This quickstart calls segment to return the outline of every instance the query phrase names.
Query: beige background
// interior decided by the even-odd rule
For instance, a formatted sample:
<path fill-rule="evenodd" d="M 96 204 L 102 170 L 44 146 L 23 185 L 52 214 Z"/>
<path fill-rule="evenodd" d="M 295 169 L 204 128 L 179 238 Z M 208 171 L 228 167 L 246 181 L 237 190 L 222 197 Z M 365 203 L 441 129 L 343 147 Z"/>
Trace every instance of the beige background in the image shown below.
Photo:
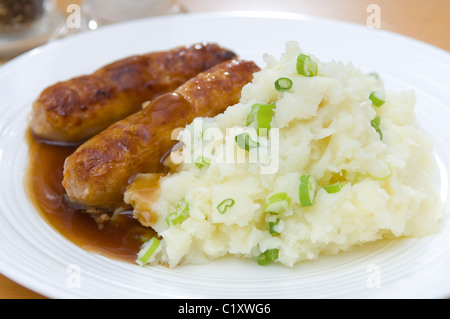
<path fill-rule="evenodd" d="M 185 11 L 192 12 L 226 11 L 239 10 L 271 10 L 298 13 L 342 20 L 361 24 L 365 24 L 369 14 L 366 10 L 368 5 L 373 3 L 379 5 L 381 10 L 381 28 L 408 36 L 431 44 L 446 50 L 450 52 L 450 0 L 324 0 L 206 0 L 179 0 L 178 2 Z M 0 299 L 8 298 L 13 299 L 18 298 L 25 299 L 46 298 L 21 286 L 0 274 Z M 61 10 L 65 11 L 65 7 L 71 3 L 78 3 L 82 0 L 57 0 Z"/>

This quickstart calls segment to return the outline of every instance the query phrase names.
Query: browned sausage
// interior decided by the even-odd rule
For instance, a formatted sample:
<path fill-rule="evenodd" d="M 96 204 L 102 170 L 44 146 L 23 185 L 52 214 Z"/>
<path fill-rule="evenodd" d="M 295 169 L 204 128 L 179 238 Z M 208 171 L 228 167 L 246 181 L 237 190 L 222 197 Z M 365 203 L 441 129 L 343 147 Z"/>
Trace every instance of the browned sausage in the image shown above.
<path fill-rule="evenodd" d="M 215 44 L 204 43 L 185 47 L 178 47 L 168 51 L 156 52 L 143 55 L 129 57 L 105 66 L 92 74 L 77 77 L 64 82 L 60 82 L 45 89 L 33 104 L 32 117 L 30 125 L 32 133 L 37 137 L 44 140 L 67 143 L 79 143 L 84 141 L 103 130 L 113 123 L 139 110 L 143 102 L 151 100 L 157 96 L 174 90 L 189 79 L 217 64 L 236 57 L 234 53 Z"/>
<path fill-rule="evenodd" d="M 155 173 L 162 172 L 163 168 L 160 162 L 164 154 L 172 148 L 175 142 L 171 137 L 172 131 L 177 128 L 183 128 L 197 117 L 212 117 L 225 111 L 228 106 L 236 104 L 240 98 L 242 87 L 252 80 L 254 72 L 259 70 L 255 63 L 247 61 L 231 60 L 218 65 L 190 80 L 171 93 L 164 94 L 155 99 L 144 109 L 114 124 L 79 147 L 65 162 L 63 183 L 70 201 L 85 206 L 111 210 L 124 205 L 123 194 L 131 177 L 138 173 Z"/>

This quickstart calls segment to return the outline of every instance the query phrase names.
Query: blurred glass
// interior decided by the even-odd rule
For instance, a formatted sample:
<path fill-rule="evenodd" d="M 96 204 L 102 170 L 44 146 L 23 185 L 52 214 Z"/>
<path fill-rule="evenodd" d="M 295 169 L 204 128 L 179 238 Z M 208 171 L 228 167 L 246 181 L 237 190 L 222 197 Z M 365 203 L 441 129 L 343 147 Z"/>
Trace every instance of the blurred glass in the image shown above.
<path fill-rule="evenodd" d="M 101 26 L 131 20 L 178 13 L 183 11 L 176 0 L 77 0 L 72 2 L 68 0 L 0 0 L 0 58 L 9 59 L 33 48 L 55 39 L 90 30 L 94 30 Z"/>
<path fill-rule="evenodd" d="M 53 0 L 0 0 L 0 57 L 5 58 L 10 58 L 47 42 L 56 36 L 65 22 L 64 16 L 55 8 Z"/>
<path fill-rule="evenodd" d="M 137 19 L 170 14 L 177 13 L 178 7 L 176 4 L 176 0 L 83 0 L 83 14 L 87 15 L 89 20 L 88 25 L 90 29 L 94 29 L 99 26 Z"/>
<path fill-rule="evenodd" d="M 17 31 L 30 26 L 42 17 L 44 13 L 44 0 L 0 0 L 0 32 L 10 32 Z"/>

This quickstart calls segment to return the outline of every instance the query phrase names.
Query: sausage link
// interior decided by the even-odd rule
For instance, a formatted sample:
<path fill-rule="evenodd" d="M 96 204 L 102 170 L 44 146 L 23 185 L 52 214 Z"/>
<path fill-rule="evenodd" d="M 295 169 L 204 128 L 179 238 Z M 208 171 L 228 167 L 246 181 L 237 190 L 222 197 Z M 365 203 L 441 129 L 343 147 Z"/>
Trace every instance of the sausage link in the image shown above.
<path fill-rule="evenodd" d="M 143 55 L 132 56 L 112 63 L 103 67 L 92 74 L 76 77 L 64 82 L 59 82 L 43 90 L 33 105 L 30 127 L 33 134 L 41 140 L 63 143 L 81 143 L 105 129 L 112 124 L 139 110 L 143 102 L 151 100 L 157 96 L 172 91 L 194 76 L 224 61 L 236 58 L 236 54 L 215 44 L 203 43 L 185 47 L 178 47 L 168 51 L 154 52 Z"/>
<path fill-rule="evenodd" d="M 212 117 L 225 111 L 228 106 L 236 104 L 240 99 L 242 87 L 253 79 L 253 73 L 259 70 L 255 63 L 241 60 L 229 60 L 214 67 L 183 84 L 173 92 L 162 95 L 155 99 L 145 108 L 112 125 L 80 146 L 65 162 L 63 182 L 69 201 L 84 206 L 109 210 L 113 210 L 124 205 L 123 195 L 131 177 L 138 173 L 159 173 L 164 171 L 161 159 L 173 146 L 176 142 L 171 137 L 173 130 L 184 127 L 198 117 Z"/>

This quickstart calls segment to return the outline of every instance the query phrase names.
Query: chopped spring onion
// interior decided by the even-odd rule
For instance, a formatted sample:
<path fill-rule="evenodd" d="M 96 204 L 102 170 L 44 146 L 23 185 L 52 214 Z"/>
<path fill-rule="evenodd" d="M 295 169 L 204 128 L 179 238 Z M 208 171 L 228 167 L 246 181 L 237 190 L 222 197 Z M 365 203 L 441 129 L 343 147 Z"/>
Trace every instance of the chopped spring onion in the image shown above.
<path fill-rule="evenodd" d="M 327 192 L 328 193 L 335 193 L 339 192 L 342 188 L 341 184 L 338 180 L 338 182 L 331 184 L 323 186 L 323 187 Z"/>
<path fill-rule="evenodd" d="M 385 102 L 385 98 L 383 92 L 379 91 L 375 91 L 370 93 L 369 98 L 372 102 L 373 105 L 378 107 L 382 106 Z"/>
<path fill-rule="evenodd" d="M 273 248 L 275 249 L 269 249 L 262 253 L 258 256 L 257 261 L 259 265 L 267 265 L 268 263 L 276 261 L 278 259 L 279 249 Z"/>
<path fill-rule="evenodd" d="M 252 148 L 256 148 L 259 147 L 260 144 L 257 142 L 253 141 L 248 133 L 244 133 L 237 135 L 235 138 L 235 140 L 237 144 L 240 148 L 245 150 L 248 151 Z"/>
<path fill-rule="evenodd" d="M 247 126 L 254 125 L 257 130 L 259 136 L 263 135 L 266 136 L 271 127 L 271 122 L 274 112 L 275 107 L 275 103 L 269 104 L 261 104 L 257 103 L 252 106 L 250 113 L 247 118 Z"/>
<path fill-rule="evenodd" d="M 154 255 L 156 251 L 159 246 L 160 242 L 156 237 L 153 237 L 142 245 L 140 250 L 137 256 L 136 263 L 142 266 L 146 264 L 150 261 L 151 257 L 154 256 Z"/>
<path fill-rule="evenodd" d="M 318 66 L 316 62 L 312 61 L 312 60 L 309 55 L 300 54 L 297 59 L 296 69 L 298 74 L 303 75 L 309 77 L 313 77 L 317 75 L 318 70 Z"/>
<path fill-rule="evenodd" d="M 315 179 L 312 175 L 302 175 L 300 179 L 299 194 L 300 203 L 302 207 L 312 206 L 314 202 L 315 195 L 317 184 L 316 180 Z"/>
<path fill-rule="evenodd" d="M 359 172 L 351 171 L 346 171 L 345 174 L 345 179 L 351 183 L 357 183 L 361 181 L 361 179 L 363 176 L 364 175 Z"/>
<path fill-rule="evenodd" d="M 276 90 L 279 91 L 285 91 L 291 89 L 293 83 L 289 78 L 283 77 L 276 80 L 276 82 L 274 84 Z"/>
<path fill-rule="evenodd" d="M 179 224 L 185 220 L 188 217 L 189 213 L 189 206 L 187 202 L 183 199 L 181 200 L 180 200 L 175 211 L 171 213 L 166 217 L 166 221 L 169 226 L 171 226 Z"/>
<path fill-rule="evenodd" d="M 208 158 L 201 156 L 200 156 L 195 160 L 195 164 L 198 168 L 209 167 L 211 163 L 211 160 Z"/>
<path fill-rule="evenodd" d="M 224 214 L 226 213 L 228 208 L 232 207 L 235 203 L 235 201 L 233 199 L 229 198 L 224 200 L 217 206 L 217 210 L 218 210 L 220 214 Z"/>
<path fill-rule="evenodd" d="M 264 208 L 264 212 L 267 212 L 271 214 L 279 214 L 287 210 L 288 206 L 290 205 L 291 199 L 286 193 L 282 192 L 281 193 L 277 193 L 269 197 L 266 201 Z"/>
<path fill-rule="evenodd" d="M 375 180 L 378 180 L 379 181 L 387 179 L 392 176 L 393 172 L 392 168 L 390 164 L 391 163 L 387 163 L 387 165 L 389 170 L 389 174 L 386 175 L 381 177 L 377 177 L 371 174 L 368 175 Z"/>
<path fill-rule="evenodd" d="M 275 222 L 269 222 L 269 233 L 274 236 L 280 235 L 280 231 L 279 233 L 276 229 L 280 221 L 280 220 L 278 217 Z"/>
<path fill-rule="evenodd" d="M 381 82 L 381 79 L 378 73 L 376 72 L 369 72 L 371 73 L 367 73 L 378 81 Z"/>
<path fill-rule="evenodd" d="M 378 133 L 380 137 L 380 141 L 381 140 L 383 139 L 383 135 L 380 128 L 380 116 L 376 116 L 372 121 L 371 119 L 371 125 Z"/>

